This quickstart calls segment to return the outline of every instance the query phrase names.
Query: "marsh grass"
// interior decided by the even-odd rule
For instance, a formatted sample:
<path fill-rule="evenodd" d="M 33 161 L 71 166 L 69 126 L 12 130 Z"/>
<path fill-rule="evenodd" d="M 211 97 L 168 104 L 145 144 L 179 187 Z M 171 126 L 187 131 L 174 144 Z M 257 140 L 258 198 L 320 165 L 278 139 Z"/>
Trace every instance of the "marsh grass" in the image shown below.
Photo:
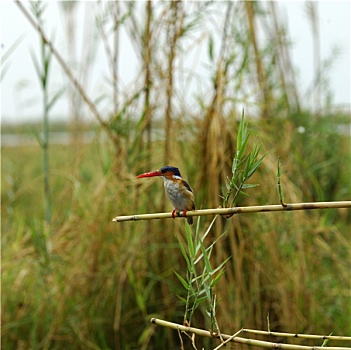
<path fill-rule="evenodd" d="M 130 6 L 120 2 L 109 23 L 113 29 L 114 16 L 121 16 L 118 25 L 128 27 L 140 60 L 140 74 L 130 89 L 115 82 L 110 100 L 114 110 L 103 116 L 66 63 L 63 70 L 91 109 L 100 127 L 93 142 L 76 146 L 50 145 L 51 191 L 52 204 L 51 233 L 44 250 L 41 233 L 43 228 L 43 175 L 39 147 L 2 147 L 1 199 L 2 205 L 2 347 L 8 349 L 30 348 L 37 349 L 179 349 L 179 335 L 164 329 L 155 329 L 149 322 L 151 316 L 182 323 L 185 306 L 176 295 L 183 295 L 185 289 L 173 271 L 184 277 L 188 268 L 176 240 L 181 239 L 186 250 L 184 227 L 182 220 L 157 220 L 150 222 L 113 223 L 110 219 L 118 214 L 157 212 L 171 208 L 165 201 L 161 181 L 138 183 L 134 174 L 162 166 L 168 151 L 170 164 L 177 165 L 195 191 L 197 208 L 219 207 L 221 191 L 231 173 L 241 112 L 238 104 L 255 105 L 267 119 L 251 119 L 253 113 L 245 112 L 254 136 L 262 143 L 262 154 L 269 152 L 250 181 L 261 184 L 250 192 L 250 196 L 237 196 L 237 206 L 279 203 L 277 188 L 277 156 L 282 170 L 280 179 L 286 203 L 293 202 L 350 199 L 349 136 L 340 134 L 335 126 L 346 118 L 337 114 L 316 115 L 300 110 L 292 84 L 283 84 L 276 65 L 266 63 L 281 55 L 282 45 L 270 45 L 257 52 L 263 55 L 260 82 L 256 78 L 257 64 L 251 41 L 253 26 L 248 32 L 248 15 L 269 23 L 269 12 L 259 11 L 263 3 L 255 3 L 249 8 L 238 2 L 217 9 L 214 3 L 194 3 L 188 8 L 183 4 L 155 3 L 139 18 Z M 220 266 L 229 256 L 224 273 L 216 286 L 216 318 L 221 332 L 231 333 L 242 326 L 254 329 L 266 329 L 268 313 L 271 331 L 348 335 L 349 331 L 350 249 L 349 240 L 350 212 L 337 210 L 303 212 L 250 214 L 229 219 L 218 218 L 207 235 L 208 242 L 218 241 L 211 255 L 211 267 Z M 192 77 L 182 55 L 203 42 L 203 23 L 215 24 L 218 12 L 225 14 L 224 27 L 207 29 L 206 43 L 212 60 L 204 80 Z M 184 98 L 193 82 L 207 87 L 199 92 L 190 107 Z M 192 315 L 192 326 L 209 327 L 200 307 Z M 164 32 L 165 27 L 174 44 L 172 61 Z M 200 222 L 198 232 L 206 232 L 211 224 L 209 218 Z M 273 30 L 271 42 L 284 42 L 282 35 Z M 211 340 L 199 340 L 198 347 L 210 348 Z M 272 90 L 263 96 L 258 88 L 261 84 Z M 165 13 L 173 20 L 166 23 L 162 20 Z M 283 67 L 288 73 L 293 69 L 288 63 Z M 172 68 L 173 72 L 173 89 L 169 86 Z M 177 77 L 183 77 L 186 84 L 180 85 Z M 168 127 L 164 121 L 164 113 L 168 113 Z M 117 90 L 121 92 L 119 100 L 114 99 Z M 62 56 L 52 55 L 61 62 Z M 169 139 L 153 135 L 167 135 Z"/>
<path fill-rule="evenodd" d="M 36 346 L 40 348 L 85 347 L 112 348 L 127 346 L 177 346 L 177 336 L 159 329 L 155 332 L 149 324 L 149 318 L 153 316 L 171 320 L 182 320 L 184 307 L 177 297 L 183 293 L 183 287 L 174 274 L 186 271 L 186 265 L 177 245 L 177 236 L 184 237 L 183 223 L 178 220 L 154 221 L 151 228 L 144 223 L 111 223 L 111 219 L 116 213 L 148 212 L 148 202 L 127 200 L 136 196 L 136 191 L 143 193 L 146 185 L 155 193 L 155 207 L 160 207 L 162 183 L 147 184 L 137 189 L 133 170 L 123 175 L 114 173 L 114 160 L 110 159 L 110 146 L 97 143 L 82 147 L 77 154 L 72 154 L 70 146 L 52 146 L 52 181 L 54 201 L 53 214 L 53 234 L 48 243 L 49 250 L 41 249 L 40 227 L 43 207 L 32 203 L 42 203 L 42 193 L 39 189 L 42 179 L 38 147 L 2 149 L 2 200 L 3 204 L 2 225 L 2 278 L 3 288 L 9 288 L 12 292 L 3 294 L 2 341 L 5 348 Z M 227 236 L 213 252 L 211 258 L 214 267 L 230 256 L 225 273 L 216 286 L 217 301 L 221 299 L 216 315 L 221 331 L 233 330 L 233 325 L 243 324 L 265 329 L 266 317 L 269 312 L 271 329 L 276 331 L 285 329 L 312 331 L 317 327 L 322 332 L 347 333 L 348 325 L 345 308 L 350 308 L 347 295 L 349 240 L 347 233 L 348 215 L 332 209 L 334 215 L 323 212 L 312 212 L 249 214 L 226 221 Z M 262 165 L 260 180 L 264 179 L 264 185 L 250 197 L 241 199 L 239 204 L 279 200 L 276 188 L 276 159 L 268 154 Z M 301 199 L 301 190 L 290 180 L 284 163 L 281 181 L 287 201 L 293 202 Z M 194 313 L 192 324 L 199 326 L 206 322 L 202 313 Z M 220 236 L 214 227 L 208 234 L 209 242 Z M 198 194 L 202 189 L 195 183 L 194 189 Z M 206 229 L 209 223 L 203 222 L 199 228 Z"/>

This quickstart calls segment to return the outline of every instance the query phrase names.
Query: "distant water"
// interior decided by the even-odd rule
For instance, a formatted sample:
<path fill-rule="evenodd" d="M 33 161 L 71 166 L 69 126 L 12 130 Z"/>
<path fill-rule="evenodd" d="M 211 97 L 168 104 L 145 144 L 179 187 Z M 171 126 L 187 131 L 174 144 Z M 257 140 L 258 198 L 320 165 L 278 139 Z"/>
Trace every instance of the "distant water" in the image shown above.
<path fill-rule="evenodd" d="M 1 147 L 12 147 L 32 145 L 38 145 L 38 141 L 34 134 L 33 135 L 27 134 L 1 134 Z M 49 144 L 56 144 L 67 145 L 72 142 L 73 134 L 68 132 L 50 132 L 49 135 Z M 82 143 L 91 143 L 96 136 L 96 132 L 92 131 L 87 131 L 82 134 Z"/>
<path fill-rule="evenodd" d="M 22 133 L 24 134 L 1 134 L 1 147 L 12 147 L 32 145 L 38 145 L 38 140 L 34 134 Z M 73 133 L 69 132 L 49 132 L 49 144 L 53 144 L 68 145 L 72 143 L 73 139 Z M 87 131 L 80 134 L 82 138 L 81 141 L 86 144 L 92 143 L 97 136 L 97 131 Z M 337 133 L 342 136 L 351 136 L 351 124 L 346 125 L 342 124 L 337 126 Z M 154 141 L 164 140 L 164 129 L 154 129 L 152 137 Z M 302 128 L 296 132 L 304 133 L 306 131 Z M 179 137 L 185 136 L 188 137 L 188 133 L 184 134 Z"/>

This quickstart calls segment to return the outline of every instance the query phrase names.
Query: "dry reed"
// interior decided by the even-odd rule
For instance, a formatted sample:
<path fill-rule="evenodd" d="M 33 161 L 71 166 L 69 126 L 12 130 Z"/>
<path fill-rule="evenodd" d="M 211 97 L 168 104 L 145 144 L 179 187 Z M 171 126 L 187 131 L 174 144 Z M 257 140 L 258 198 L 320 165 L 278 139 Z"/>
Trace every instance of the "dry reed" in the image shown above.
<path fill-rule="evenodd" d="M 246 207 L 221 208 L 213 209 L 207 209 L 192 211 L 187 211 L 185 215 L 191 217 L 194 216 L 221 215 L 231 215 L 245 213 L 268 212 L 285 211 L 306 210 L 319 209 L 342 208 L 351 208 L 351 201 L 337 201 L 335 202 L 326 202 L 304 203 L 298 203 L 279 205 L 250 206 Z M 129 221 L 152 220 L 157 219 L 172 218 L 172 213 L 157 213 L 153 214 L 144 214 L 136 215 L 118 216 L 113 218 L 112 221 L 117 222 Z M 183 213 L 179 212 L 179 217 L 184 217 Z"/>
<path fill-rule="evenodd" d="M 242 329 L 233 335 L 221 334 L 222 338 L 237 343 L 264 348 L 274 349 L 293 350 L 322 350 L 326 348 L 322 346 L 308 346 L 288 344 L 280 343 L 276 343 L 252 339 L 237 337 L 236 335 L 241 333 L 251 331 L 251 330 Z M 175 323 L 153 318 L 149 321 L 153 324 L 160 326 L 165 327 L 187 333 L 192 333 L 204 337 L 216 338 L 219 339 L 219 334 L 213 334 L 209 331 L 197 328 L 182 325 Z M 293 336 L 302 338 L 306 338 L 323 340 L 327 339 L 340 340 L 346 340 L 350 341 L 351 337 L 337 336 L 330 338 L 330 336 L 323 336 L 298 334 Z M 350 347 L 328 347 L 328 350 L 350 350 Z M 275 332 L 274 335 L 287 336 L 286 333 L 281 333 Z M 220 348 L 222 344 L 216 348 L 216 350 Z M 253 332 L 259 332 L 258 330 Z"/>

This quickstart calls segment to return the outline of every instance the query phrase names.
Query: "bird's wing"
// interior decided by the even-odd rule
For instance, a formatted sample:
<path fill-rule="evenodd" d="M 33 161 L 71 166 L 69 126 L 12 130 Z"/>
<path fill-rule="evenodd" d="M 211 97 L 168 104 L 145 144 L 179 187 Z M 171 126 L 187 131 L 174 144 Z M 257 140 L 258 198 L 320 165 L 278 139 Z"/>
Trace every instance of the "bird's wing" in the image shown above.
<path fill-rule="evenodd" d="M 195 205 L 194 194 L 192 189 L 188 183 L 184 180 L 182 180 L 184 185 L 189 192 L 191 192 L 192 202 L 192 208 L 190 209 L 195 210 Z"/>
<path fill-rule="evenodd" d="M 193 192 L 193 191 L 189 184 L 184 180 L 182 180 L 185 187 L 191 192 Z"/>

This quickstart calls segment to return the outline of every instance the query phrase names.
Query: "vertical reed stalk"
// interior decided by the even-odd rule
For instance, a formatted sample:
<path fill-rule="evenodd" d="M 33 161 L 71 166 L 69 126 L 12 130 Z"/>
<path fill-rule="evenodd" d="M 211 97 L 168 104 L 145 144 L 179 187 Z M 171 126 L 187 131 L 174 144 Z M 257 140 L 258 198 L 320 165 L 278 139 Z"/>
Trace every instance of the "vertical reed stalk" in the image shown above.
<path fill-rule="evenodd" d="M 166 96 L 165 125 L 165 136 L 164 159 L 164 164 L 168 164 L 171 158 L 172 160 L 170 149 L 171 151 L 171 142 L 173 138 L 171 134 L 172 122 L 172 114 L 173 80 L 173 66 L 176 55 L 176 48 L 177 44 L 180 34 L 178 27 L 178 12 L 181 5 L 181 1 L 170 1 L 171 16 L 170 23 L 168 29 L 168 36 L 170 44 L 169 49 L 168 58 L 167 75 Z"/>
<path fill-rule="evenodd" d="M 318 14 L 318 4 L 311 2 L 306 2 L 307 11 L 311 26 L 313 39 L 313 55 L 314 77 L 314 84 L 315 82 L 313 98 L 314 104 L 313 108 L 315 114 L 318 114 L 320 110 L 321 92 L 321 74 L 320 70 L 321 66 L 320 41 L 319 27 Z"/>
<path fill-rule="evenodd" d="M 118 65 L 120 42 L 119 38 L 120 36 L 120 31 L 119 26 L 116 26 L 114 31 L 113 40 L 113 48 L 112 65 L 113 91 L 113 98 L 114 112 L 118 111 L 119 106 L 118 89 L 119 78 L 118 71 Z M 113 19 L 115 24 L 119 22 L 120 16 L 120 3 L 117 1 L 111 3 L 111 8 Z"/>
<path fill-rule="evenodd" d="M 179 15 L 180 9 L 182 5 L 180 1 L 173 1 L 169 3 L 170 5 L 170 15 L 169 24 L 167 30 L 167 36 L 169 44 L 168 58 L 166 76 L 167 77 L 166 84 L 166 102 L 165 119 L 164 123 L 165 127 L 164 144 L 164 151 L 163 155 L 164 160 L 164 164 L 168 164 L 174 157 L 171 152 L 174 142 L 174 135 L 172 135 L 172 112 L 173 114 L 172 102 L 174 91 L 174 83 L 173 79 L 174 69 L 174 61 L 176 57 L 177 47 L 178 40 L 180 39 L 182 26 L 181 19 Z M 165 205 L 164 199 L 161 204 L 161 210 L 164 211 Z"/>
<path fill-rule="evenodd" d="M 42 145 L 43 157 L 43 163 L 44 185 L 45 211 L 45 221 L 49 228 L 51 219 L 51 201 L 50 194 L 49 171 L 49 127 L 48 94 L 46 82 L 43 85 L 43 133 L 41 147 Z M 41 56 L 44 63 L 45 57 L 45 47 L 46 46 L 42 45 Z"/>
<path fill-rule="evenodd" d="M 152 138 L 151 134 L 152 130 L 152 120 L 150 106 L 151 75 L 151 36 L 150 27 L 152 15 L 152 0 L 146 2 L 146 12 L 147 16 L 146 21 L 146 26 L 143 40 L 144 44 L 144 61 L 145 71 L 144 82 L 145 92 L 144 111 L 145 119 L 147 134 L 147 146 L 146 163 L 146 167 L 149 167 L 151 164 L 151 144 Z"/>
<path fill-rule="evenodd" d="M 51 60 L 51 54 L 47 49 L 46 42 L 40 38 L 40 64 L 32 51 L 32 57 L 40 83 L 40 85 L 42 92 L 43 128 L 42 136 L 38 138 L 42 151 L 43 180 L 44 200 L 44 221 L 48 230 L 49 230 L 51 219 L 51 202 L 50 193 L 49 170 L 49 114 L 50 104 L 48 94 L 48 87 L 49 71 Z M 45 9 L 44 5 L 39 2 L 37 3 L 33 3 L 31 7 L 33 13 L 37 19 L 40 26 L 42 26 L 42 15 Z"/>
<path fill-rule="evenodd" d="M 40 40 L 40 63 L 32 50 L 31 54 L 34 66 L 39 80 L 42 93 L 43 123 L 43 131 L 41 136 L 38 135 L 38 139 L 42 152 L 44 199 L 44 221 L 48 232 L 50 232 L 51 214 L 51 204 L 49 166 L 49 112 L 64 91 L 63 89 L 59 90 L 50 98 L 49 95 L 48 86 L 50 69 L 52 54 L 50 49 L 46 40 L 41 35 Z M 42 17 L 45 10 L 45 5 L 41 2 L 34 2 L 30 4 L 31 10 L 37 21 L 39 27 L 43 28 Z"/>
<path fill-rule="evenodd" d="M 282 92 L 285 93 L 286 97 L 285 101 L 289 111 L 294 110 L 300 111 L 300 106 L 298 92 L 296 86 L 295 77 L 289 53 L 289 47 L 287 43 L 286 35 L 286 30 L 284 26 L 280 20 L 279 22 L 279 17 L 277 13 L 277 4 L 273 1 L 269 3 L 273 20 L 273 35 L 276 37 L 277 45 L 275 52 L 275 59 L 278 64 L 277 66 L 280 79 Z"/>
<path fill-rule="evenodd" d="M 272 98 L 270 89 L 266 73 L 263 64 L 262 55 L 259 50 L 257 37 L 256 33 L 255 16 L 255 11 L 254 7 L 257 6 L 256 2 L 244 1 L 245 8 L 248 21 L 249 31 L 252 47 L 253 47 L 256 66 L 256 69 L 258 84 L 262 94 L 262 101 L 263 99 L 262 108 L 262 112 L 261 114 L 262 118 L 267 119 L 269 116 L 270 107 Z"/>

